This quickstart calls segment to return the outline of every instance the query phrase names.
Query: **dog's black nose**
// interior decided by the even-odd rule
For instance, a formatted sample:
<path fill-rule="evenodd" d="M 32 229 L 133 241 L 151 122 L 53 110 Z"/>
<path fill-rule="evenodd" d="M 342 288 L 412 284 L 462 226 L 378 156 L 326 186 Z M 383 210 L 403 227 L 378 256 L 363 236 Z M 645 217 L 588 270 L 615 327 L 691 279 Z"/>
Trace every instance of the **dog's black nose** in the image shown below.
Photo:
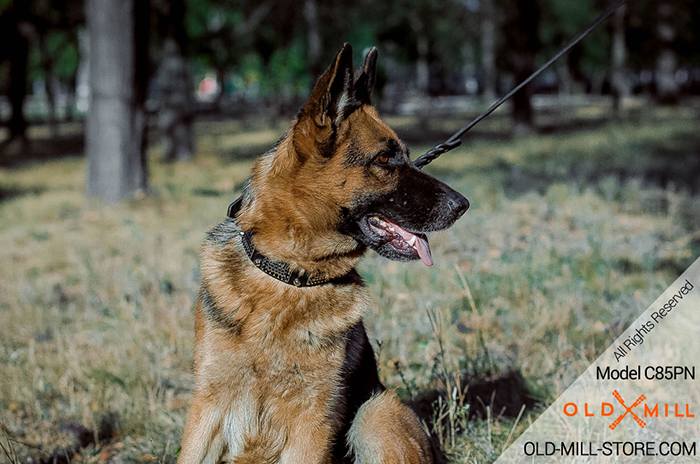
<path fill-rule="evenodd" d="M 447 201 L 448 206 L 453 214 L 458 218 L 462 216 L 468 209 L 470 205 L 468 199 L 460 194 L 455 192 L 456 194 L 451 196 Z"/>

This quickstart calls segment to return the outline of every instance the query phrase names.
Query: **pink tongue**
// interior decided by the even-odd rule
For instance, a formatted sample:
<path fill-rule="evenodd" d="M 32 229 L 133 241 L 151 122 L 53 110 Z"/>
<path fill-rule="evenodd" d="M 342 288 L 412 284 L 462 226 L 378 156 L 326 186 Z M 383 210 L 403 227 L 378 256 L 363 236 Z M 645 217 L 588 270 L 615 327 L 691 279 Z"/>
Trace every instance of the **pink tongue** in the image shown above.
<path fill-rule="evenodd" d="M 416 242 L 418 254 L 425 265 L 429 266 L 433 265 L 433 261 L 431 253 L 427 239 L 416 236 Z"/>
<path fill-rule="evenodd" d="M 394 224 L 395 227 L 404 240 L 407 242 L 414 236 L 416 240 L 415 243 L 419 256 L 425 265 L 429 266 L 433 265 L 433 261 L 431 253 L 427 239 L 421 237 L 413 234 L 405 230 L 398 225 Z"/>

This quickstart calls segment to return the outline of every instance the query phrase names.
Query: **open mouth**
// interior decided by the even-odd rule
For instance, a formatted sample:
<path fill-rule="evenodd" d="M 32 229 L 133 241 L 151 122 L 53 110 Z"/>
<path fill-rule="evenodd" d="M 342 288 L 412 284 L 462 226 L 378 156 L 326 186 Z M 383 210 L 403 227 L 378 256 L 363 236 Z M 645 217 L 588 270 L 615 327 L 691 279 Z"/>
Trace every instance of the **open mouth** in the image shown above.
<path fill-rule="evenodd" d="M 410 232 L 392 222 L 374 215 L 367 218 L 367 222 L 370 227 L 371 231 L 381 238 L 383 242 L 390 245 L 398 252 L 414 259 L 419 257 L 425 265 L 431 266 L 433 262 L 426 234 Z"/>

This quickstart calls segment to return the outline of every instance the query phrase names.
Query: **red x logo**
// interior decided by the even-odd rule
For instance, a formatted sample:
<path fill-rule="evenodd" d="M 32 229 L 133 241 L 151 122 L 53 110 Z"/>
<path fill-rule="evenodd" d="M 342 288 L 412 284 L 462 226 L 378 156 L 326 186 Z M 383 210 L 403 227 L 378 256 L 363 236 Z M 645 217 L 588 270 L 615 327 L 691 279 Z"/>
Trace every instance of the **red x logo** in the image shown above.
<path fill-rule="evenodd" d="M 632 409 L 639 405 L 646 400 L 645 395 L 641 395 L 630 407 L 626 406 L 621 396 L 617 390 L 614 390 L 612 394 L 625 409 L 625 412 L 616 419 L 609 427 L 612 430 L 614 430 L 628 413 L 632 415 L 634 420 L 638 423 L 641 428 L 645 427 L 646 423 L 635 414 Z"/>

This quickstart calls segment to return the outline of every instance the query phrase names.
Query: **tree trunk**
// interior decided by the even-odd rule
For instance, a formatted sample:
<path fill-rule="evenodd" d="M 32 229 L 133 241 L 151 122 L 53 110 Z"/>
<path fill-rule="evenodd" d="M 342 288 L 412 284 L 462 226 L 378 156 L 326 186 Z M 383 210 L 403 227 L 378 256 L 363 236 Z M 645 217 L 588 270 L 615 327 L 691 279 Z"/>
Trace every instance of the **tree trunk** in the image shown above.
<path fill-rule="evenodd" d="M 54 138 L 58 136 L 58 130 L 56 104 L 55 89 L 56 84 L 53 72 L 53 61 L 47 48 L 45 35 L 41 34 L 39 38 L 39 48 L 41 59 L 41 66 L 44 77 L 44 88 L 46 96 L 47 108 L 47 120 L 51 135 Z"/>
<path fill-rule="evenodd" d="M 417 49 L 416 72 L 416 84 L 419 91 L 423 94 L 428 94 L 430 81 L 429 58 L 428 56 L 429 52 L 429 42 L 427 36 L 422 32 L 422 28 L 420 28 L 420 32 L 418 33 L 416 45 Z"/>
<path fill-rule="evenodd" d="M 572 91 L 572 78 L 570 69 L 567 62 L 563 61 L 558 64 L 556 68 L 556 71 L 559 81 L 558 93 L 565 95 L 571 95 Z"/>
<path fill-rule="evenodd" d="M 622 5 L 614 14 L 613 19 L 613 30 L 611 48 L 611 79 L 614 115 L 618 116 L 621 105 L 621 100 L 630 95 L 630 87 L 627 78 L 626 65 L 627 55 L 625 18 L 627 9 L 626 5 Z"/>
<path fill-rule="evenodd" d="M 657 59 L 656 76 L 656 82 L 657 98 L 660 103 L 667 104 L 675 104 L 678 100 L 678 94 L 679 90 L 675 80 L 675 74 L 677 66 L 677 55 L 672 47 L 676 36 L 676 32 L 674 24 L 674 17 L 675 9 L 670 0 L 663 0 L 658 3 L 657 35 L 660 46 L 659 54 Z"/>
<path fill-rule="evenodd" d="M 226 85 L 227 73 L 223 66 L 215 66 L 215 78 L 218 89 L 218 92 L 215 97 L 214 101 L 214 105 L 218 111 L 222 111 L 222 103 L 226 95 Z"/>
<path fill-rule="evenodd" d="M 76 72 L 75 91 L 75 109 L 78 114 L 86 114 L 89 108 L 90 92 L 90 70 L 91 66 L 90 47 L 89 33 L 86 26 L 78 31 L 78 40 L 79 60 Z"/>
<path fill-rule="evenodd" d="M 490 101 L 496 99 L 496 45 L 495 41 L 496 33 L 495 13 L 493 4 L 493 0 L 482 0 L 482 32 L 481 43 L 482 61 L 483 83 L 483 95 L 486 100 Z"/>
<path fill-rule="evenodd" d="M 507 45 L 510 52 L 512 68 L 516 84 L 522 82 L 534 72 L 536 52 L 541 48 L 538 36 L 540 13 L 540 7 L 537 0 L 514 0 L 512 7 L 508 8 L 508 20 L 505 28 Z M 531 103 L 532 87 L 530 84 L 514 95 L 512 105 L 513 132 L 515 136 L 523 135 L 532 131 L 534 126 L 534 119 Z"/>
<path fill-rule="evenodd" d="M 147 38 L 149 12 L 143 9 L 148 8 L 148 2 L 136 0 L 87 0 L 87 20 L 90 45 L 90 60 L 89 77 L 91 97 L 86 126 L 87 181 L 86 194 L 110 203 L 134 196 L 147 189 L 146 144 L 146 117 L 144 106 L 148 73 Z"/>
<path fill-rule="evenodd" d="M 82 60 L 87 59 L 87 55 L 82 57 L 80 38 L 81 33 L 85 34 L 83 28 L 79 29 L 72 30 L 70 35 L 71 41 L 78 51 L 78 66 L 73 70 L 66 83 L 66 96 L 65 107 L 62 119 L 62 121 L 71 122 L 74 120 L 76 108 L 77 98 L 76 92 L 77 88 L 78 77 Z"/>
<path fill-rule="evenodd" d="M 135 125 L 134 138 L 132 142 L 134 152 L 139 154 L 140 168 L 138 178 L 139 186 L 136 190 L 145 194 L 149 186 L 148 181 L 148 165 L 147 160 L 148 138 L 148 119 L 145 106 L 151 74 L 151 69 L 149 49 L 151 5 L 149 1 L 135 0 L 133 12 L 134 23 L 135 63 L 134 103 Z"/>
<path fill-rule="evenodd" d="M 52 74 L 46 76 L 44 83 L 47 102 L 47 119 L 51 136 L 55 138 L 59 136 L 58 129 L 58 121 L 56 103 L 56 94 L 55 90 L 56 82 Z"/>
<path fill-rule="evenodd" d="M 307 57 L 309 68 L 312 73 L 312 85 L 318 78 L 322 71 L 321 67 L 322 41 L 319 24 L 317 0 L 305 0 L 303 10 L 304 19 L 307 26 L 307 47 L 308 45 Z"/>
<path fill-rule="evenodd" d="M 168 161 L 187 161 L 193 158 L 194 152 L 194 135 L 192 125 L 192 113 L 191 80 L 187 62 L 179 46 L 171 36 L 165 40 L 159 79 L 161 90 L 161 107 L 159 115 L 159 123 L 162 134 L 162 140 L 164 147 L 164 159 Z"/>
<path fill-rule="evenodd" d="M 74 120 L 76 101 L 77 72 L 74 72 L 70 78 L 68 83 L 66 105 L 63 120 L 67 122 L 71 122 Z"/>
<path fill-rule="evenodd" d="M 8 126 L 10 134 L 10 140 L 17 138 L 26 141 L 27 122 L 24 113 L 24 103 L 27 91 L 27 77 L 29 53 L 29 36 L 32 30 L 32 26 L 28 19 L 31 4 L 31 0 L 24 0 L 12 3 L 11 10 L 7 14 L 14 19 L 13 29 L 9 32 L 11 46 L 7 46 L 7 54 L 10 64 L 8 94 L 12 111 Z"/>
<path fill-rule="evenodd" d="M 169 25 L 163 45 L 163 51 L 159 73 L 159 82 L 161 90 L 161 107 L 159 115 L 159 121 L 164 149 L 164 159 L 168 161 L 189 161 L 194 155 L 192 80 L 184 50 L 186 39 L 186 34 L 184 23 L 185 4 L 183 0 L 170 0 L 168 13 L 166 19 Z"/>

